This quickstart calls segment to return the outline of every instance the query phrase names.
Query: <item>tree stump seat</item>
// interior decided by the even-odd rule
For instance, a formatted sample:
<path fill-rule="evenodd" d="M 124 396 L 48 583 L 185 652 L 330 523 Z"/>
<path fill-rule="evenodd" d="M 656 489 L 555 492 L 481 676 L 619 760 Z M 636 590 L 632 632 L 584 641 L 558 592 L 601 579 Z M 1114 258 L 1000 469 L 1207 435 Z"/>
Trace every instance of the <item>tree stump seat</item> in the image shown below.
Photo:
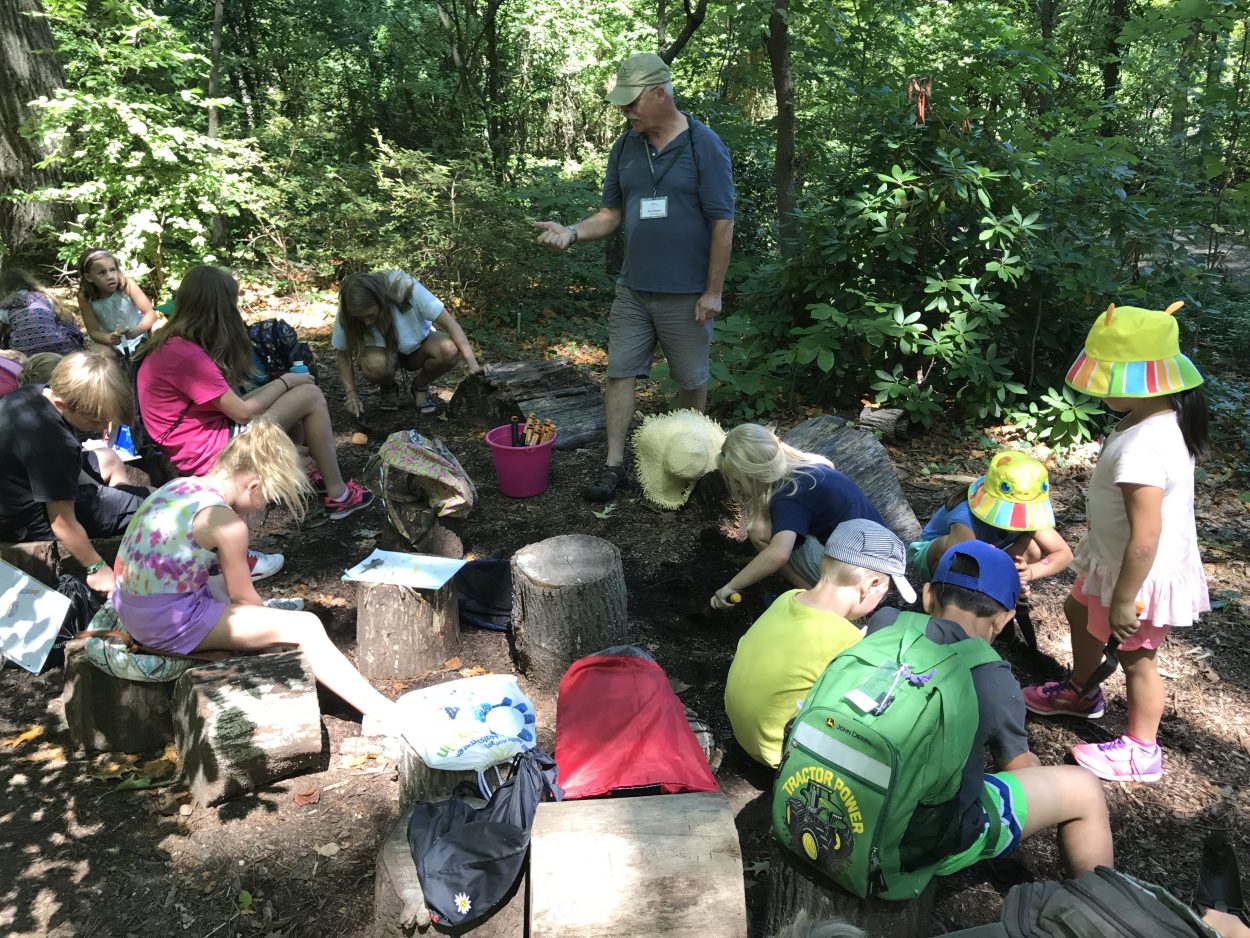
<path fill-rule="evenodd" d="M 437 590 L 430 591 L 389 584 L 357 583 L 357 636 L 356 653 L 357 667 L 364 676 L 372 680 L 409 678 L 437 669 L 459 652 L 460 636 L 456 585 L 453 579 Z"/>
<path fill-rule="evenodd" d="M 55 589 L 59 576 L 66 572 L 85 576 L 85 569 L 56 540 L 22 542 L 0 542 L 0 559 L 49 587 Z M 107 563 L 113 563 L 122 538 L 92 538 L 93 545 Z"/>
<path fill-rule="evenodd" d="M 785 849 L 773 837 L 769 857 L 768 895 L 764 930 L 768 935 L 789 924 L 800 911 L 805 911 L 813 918 L 841 918 L 864 929 L 869 938 L 925 938 L 930 934 L 935 885 L 932 881 L 917 899 L 909 901 L 887 901 L 876 899 L 861 899 L 840 889 Z"/>
<path fill-rule="evenodd" d="M 553 537 L 524 547 L 512 557 L 513 609 L 513 633 L 521 672 L 545 687 L 555 688 L 572 661 L 603 648 L 626 643 L 626 589 L 620 551 L 614 544 L 596 537 L 578 534 Z"/>
<path fill-rule="evenodd" d="M 72 746 L 87 752 L 145 752 L 161 748 L 173 739 L 171 708 L 174 682 L 129 681 L 107 674 L 90 663 L 82 649 L 67 648 L 62 699 Z"/>

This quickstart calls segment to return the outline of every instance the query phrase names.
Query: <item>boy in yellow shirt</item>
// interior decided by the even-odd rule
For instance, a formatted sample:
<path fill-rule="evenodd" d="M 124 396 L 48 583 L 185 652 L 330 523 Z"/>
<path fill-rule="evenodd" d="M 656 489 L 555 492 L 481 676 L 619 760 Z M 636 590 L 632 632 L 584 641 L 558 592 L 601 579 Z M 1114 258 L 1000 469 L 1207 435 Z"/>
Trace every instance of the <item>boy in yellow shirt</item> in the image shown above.
<path fill-rule="evenodd" d="M 779 764 L 784 727 L 834 656 L 859 641 L 863 632 L 849 621 L 868 615 L 882 603 L 892 580 L 905 601 L 912 604 L 917 596 L 905 577 L 906 548 L 896 536 L 880 524 L 863 518 L 843 522 L 832 532 L 825 546 L 819 582 L 811 590 L 792 590 L 779 597 L 741 638 L 726 683 L 725 706 L 736 738 L 751 757 L 773 769 Z"/>

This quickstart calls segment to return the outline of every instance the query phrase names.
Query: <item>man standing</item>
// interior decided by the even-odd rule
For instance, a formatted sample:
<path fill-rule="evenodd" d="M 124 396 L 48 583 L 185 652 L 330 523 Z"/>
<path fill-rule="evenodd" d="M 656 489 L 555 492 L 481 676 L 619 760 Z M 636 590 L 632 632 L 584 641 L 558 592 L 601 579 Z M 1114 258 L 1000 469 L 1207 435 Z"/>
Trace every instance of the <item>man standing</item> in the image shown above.
<path fill-rule="evenodd" d="M 606 465 L 582 493 L 588 500 L 602 502 L 612 499 L 625 476 L 624 460 L 627 431 L 634 412 L 636 380 L 648 376 L 656 343 L 662 347 L 678 389 L 677 407 L 705 410 L 713 320 L 721 312 L 723 283 L 732 244 L 734 195 L 730 154 L 712 129 L 676 108 L 668 65 L 655 53 L 632 55 L 619 67 L 615 86 L 605 99 L 622 110 L 631 127 L 615 142 L 609 158 L 600 210 L 571 227 L 549 221 L 536 223 L 538 242 L 559 253 L 578 242 L 604 239 L 624 224 L 625 253 L 609 321 L 609 356 L 605 402 L 608 451 Z"/>

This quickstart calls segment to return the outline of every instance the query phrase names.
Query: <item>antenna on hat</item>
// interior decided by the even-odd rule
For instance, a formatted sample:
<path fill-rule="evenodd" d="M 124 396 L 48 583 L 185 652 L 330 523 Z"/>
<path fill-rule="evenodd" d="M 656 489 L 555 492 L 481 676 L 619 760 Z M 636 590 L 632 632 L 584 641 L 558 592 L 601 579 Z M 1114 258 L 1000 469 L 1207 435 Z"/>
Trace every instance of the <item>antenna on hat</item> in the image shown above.
<path fill-rule="evenodd" d="M 1115 304 L 1110 302 L 1105 312 L 1105 325 L 1110 326 L 1112 315 L 1115 309 Z"/>
<path fill-rule="evenodd" d="M 1164 312 L 1169 315 L 1173 314 L 1184 306 L 1184 301 L 1179 300 L 1174 302 L 1165 309 Z"/>

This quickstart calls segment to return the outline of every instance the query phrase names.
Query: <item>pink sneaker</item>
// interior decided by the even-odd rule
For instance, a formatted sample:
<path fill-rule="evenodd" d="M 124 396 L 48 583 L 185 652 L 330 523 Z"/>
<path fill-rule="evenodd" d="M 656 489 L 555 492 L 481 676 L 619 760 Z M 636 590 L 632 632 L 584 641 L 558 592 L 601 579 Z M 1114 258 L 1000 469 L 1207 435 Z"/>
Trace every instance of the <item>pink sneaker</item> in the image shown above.
<path fill-rule="evenodd" d="M 1090 719 L 1100 719 L 1105 713 L 1105 704 L 1101 687 L 1090 700 L 1081 700 L 1080 693 L 1069 680 L 1048 682 L 1023 688 L 1023 698 L 1028 711 L 1043 716 L 1066 715 L 1080 716 Z"/>
<path fill-rule="evenodd" d="M 323 504 L 331 520 L 341 520 L 360 510 L 370 507 L 373 503 L 375 498 L 371 491 L 353 480 L 348 480 L 347 485 L 347 491 L 344 497 L 338 500 L 331 499 L 328 495 L 324 497 Z"/>
<path fill-rule="evenodd" d="M 1144 746 L 1124 735 L 1110 742 L 1099 744 L 1083 744 L 1073 747 L 1072 752 L 1077 763 L 1088 769 L 1100 778 L 1109 781 L 1134 781 L 1147 783 L 1160 781 L 1164 773 L 1161 747 L 1156 743 L 1149 747 Z"/>

